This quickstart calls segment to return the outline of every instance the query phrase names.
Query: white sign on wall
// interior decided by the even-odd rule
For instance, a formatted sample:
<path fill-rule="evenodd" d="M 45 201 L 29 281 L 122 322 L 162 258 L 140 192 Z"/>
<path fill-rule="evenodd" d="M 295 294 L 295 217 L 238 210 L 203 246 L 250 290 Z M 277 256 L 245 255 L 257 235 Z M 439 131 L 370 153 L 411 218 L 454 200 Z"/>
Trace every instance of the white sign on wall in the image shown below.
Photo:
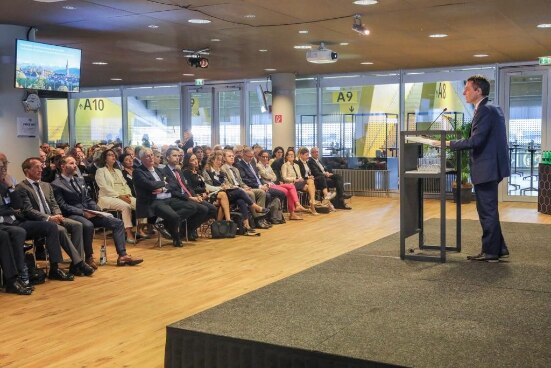
<path fill-rule="evenodd" d="M 37 137 L 38 133 L 38 126 L 37 121 L 35 117 L 17 117 L 17 137 Z"/>

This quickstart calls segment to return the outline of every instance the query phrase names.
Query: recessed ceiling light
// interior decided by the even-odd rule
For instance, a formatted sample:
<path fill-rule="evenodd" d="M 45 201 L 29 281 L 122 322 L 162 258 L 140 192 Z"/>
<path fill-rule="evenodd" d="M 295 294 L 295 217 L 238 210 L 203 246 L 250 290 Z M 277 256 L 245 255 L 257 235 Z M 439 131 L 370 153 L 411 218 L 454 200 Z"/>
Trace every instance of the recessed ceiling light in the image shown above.
<path fill-rule="evenodd" d="M 310 32 L 307 30 L 299 30 L 298 33 L 301 34 L 307 34 Z"/>
<path fill-rule="evenodd" d="M 545 23 L 543 24 L 539 24 L 538 23 L 537 28 L 551 28 L 551 24 L 547 23 L 547 24 Z"/>
<path fill-rule="evenodd" d="M 343 46 L 347 46 L 350 44 L 347 42 L 341 42 L 340 45 Z"/>
<path fill-rule="evenodd" d="M 37 2 L 50 3 L 57 2 L 66 1 L 64 0 L 33 0 Z"/>
<path fill-rule="evenodd" d="M 206 19 L 189 19 L 188 21 L 189 23 L 198 24 L 206 24 L 211 23 L 211 21 Z"/>
<path fill-rule="evenodd" d="M 487 54 L 474 54 L 473 56 L 478 58 L 482 58 L 490 56 Z"/>
<path fill-rule="evenodd" d="M 243 18 L 254 18 L 257 16 L 253 14 L 248 14 L 243 16 L 245 17 Z"/>
<path fill-rule="evenodd" d="M 209 41 L 213 42 L 220 42 L 221 40 L 217 38 L 214 38 Z"/>
<path fill-rule="evenodd" d="M 428 36 L 431 38 L 444 38 L 449 36 L 447 34 L 439 33 L 437 34 L 432 34 Z"/>
<path fill-rule="evenodd" d="M 122 78 L 111 78 L 112 81 L 122 81 Z"/>
<path fill-rule="evenodd" d="M 371 62 L 361 62 L 361 65 L 372 65 L 375 63 Z"/>
<path fill-rule="evenodd" d="M 294 48 L 297 49 L 310 49 L 313 47 L 310 45 L 295 45 Z"/>
<path fill-rule="evenodd" d="M 185 76 L 192 77 L 196 75 L 194 74 L 189 73 L 185 73 L 181 75 Z"/>
<path fill-rule="evenodd" d="M 271 72 L 276 71 L 276 69 L 272 68 L 267 68 L 263 70 L 266 70 L 264 71 Z"/>
<path fill-rule="evenodd" d="M 357 0 L 352 2 L 355 4 L 358 5 L 373 5 L 378 3 L 378 0 Z"/>
<path fill-rule="evenodd" d="M 66 5 L 68 6 L 64 6 L 61 8 L 68 10 L 75 10 L 76 8 L 77 7 Z"/>
<path fill-rule="evenodd" d="M 92 62 L 93 65 L 108 65 L 108 64 L 107 62 L 97 61 L 96 62 Z"/>
<path fill-rule="evenodd" d="M 149 26 L 148 24 L 148 28 L 155 29 L 159 28 L 159 26 L 154 24 L 150 24 Z"/>
<path fill-rule="evenodd" d="M 257 51 L 262 52 L 266 52 L 269 50 L 265 49 L 260 49 Z"/>
<path fill-rule="evenodd" d="M 161 61 L 165 59 L 162 57 L 156 57 L 155 59 Z"/>

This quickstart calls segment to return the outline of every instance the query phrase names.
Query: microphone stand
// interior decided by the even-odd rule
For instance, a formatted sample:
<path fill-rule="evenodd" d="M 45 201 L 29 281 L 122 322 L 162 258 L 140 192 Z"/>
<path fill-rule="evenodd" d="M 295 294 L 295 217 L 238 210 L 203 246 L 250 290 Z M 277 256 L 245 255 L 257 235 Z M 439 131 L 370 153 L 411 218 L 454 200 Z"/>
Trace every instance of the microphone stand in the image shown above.
<path fill-rule="evenodd" d="M 441 116 L 449 109 L 446 108 L 448 107 L 444 108 L 438 116 L 432 121 L 427 130 L 430 130 L 433 125 L 440 117 Z"/>

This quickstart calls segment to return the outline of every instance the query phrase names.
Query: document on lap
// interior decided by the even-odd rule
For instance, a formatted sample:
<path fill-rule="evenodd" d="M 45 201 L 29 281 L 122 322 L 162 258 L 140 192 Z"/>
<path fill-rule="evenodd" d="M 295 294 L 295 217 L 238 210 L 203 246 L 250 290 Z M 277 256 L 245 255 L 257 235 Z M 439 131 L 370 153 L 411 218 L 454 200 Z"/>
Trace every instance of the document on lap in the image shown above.
<path fill-rule="evenodd" d="M 93 214 L 100 217 L 115 217 L 110 213 L 105 212 L 101 211 L 98 211 L 86 209 L 82 210 L 85 212 L 87 212 Z"/>

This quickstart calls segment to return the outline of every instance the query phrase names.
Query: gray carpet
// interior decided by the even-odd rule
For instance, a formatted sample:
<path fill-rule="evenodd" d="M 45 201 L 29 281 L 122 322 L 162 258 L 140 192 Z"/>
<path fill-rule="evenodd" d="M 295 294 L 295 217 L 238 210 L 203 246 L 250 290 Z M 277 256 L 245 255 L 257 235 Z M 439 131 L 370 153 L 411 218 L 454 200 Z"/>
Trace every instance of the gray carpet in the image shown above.
<path fill-rule="evenodd" d="M 321 352 L 337 356 L 387 364 L 422 367 L 551 367 L 551 225 L 503 223 L 503 232 L 511 253 L 509 261 L 492 264 L 466 261 L 465 256 L 479 252 L 481 231 L 477 221 L 463 220 L 463 250 L 462 254 L 448 253 L 448 263 L 442 264 L 399 260 L 399 234 L 395 234 L 169 326 L 165 362 L 167 366 L 210 367 L 204 359 L 215 352 L 197 344 L 190 336 L 205 335 L 220 337 L 230 341 L 236 350 L 241 343 L 257 342 L 263 345 L 296 349 L 294 357 L 303 352 Z M 425 227 L 428 242 L 438 242 L 439 220 L 428 220 Z M 234 361 L 224 354 L 226 363 L 216 367 L 259 366 L 238 355 L 240 361 Z M 364 367 L 356 363 L 333 365 L 282 364 L 279 357 L 279 363 L 265 366 L 315 366 Z M 454 238 L 454 226 L 452 220 L 448 224 L 451 245 Z M 178 341 L 177 334 L 188 335 Z"/>

